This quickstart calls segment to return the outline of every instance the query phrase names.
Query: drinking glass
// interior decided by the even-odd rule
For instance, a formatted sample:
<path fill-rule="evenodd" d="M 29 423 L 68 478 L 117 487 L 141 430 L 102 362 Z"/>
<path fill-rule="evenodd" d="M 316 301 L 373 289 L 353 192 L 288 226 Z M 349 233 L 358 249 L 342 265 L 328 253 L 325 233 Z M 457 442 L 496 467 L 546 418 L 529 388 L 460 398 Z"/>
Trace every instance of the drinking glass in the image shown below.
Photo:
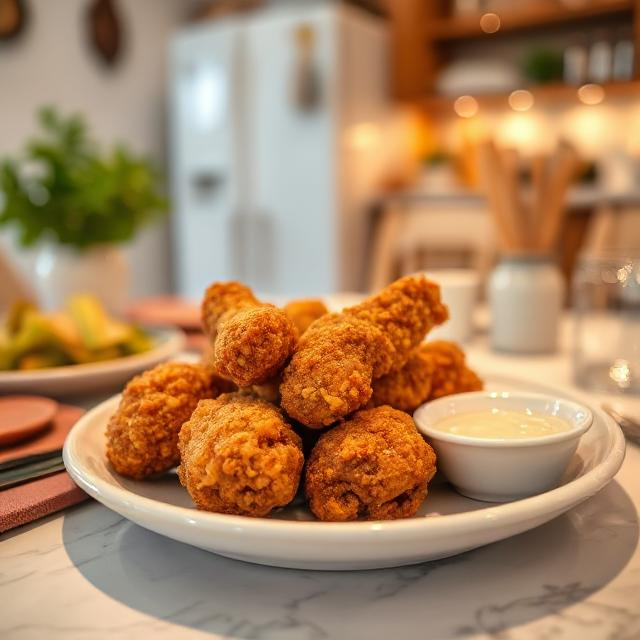
<path fill-rule="evenodd" d="M 573 299 L 576 321 L 573 345 L 573 357 L 575 382 L 583 387 L 600 393 L 640 395 L 640 255 L 618 252 L 609 252 L 596 255 L 583 255 L 579 261 L 573 280 Z"/>

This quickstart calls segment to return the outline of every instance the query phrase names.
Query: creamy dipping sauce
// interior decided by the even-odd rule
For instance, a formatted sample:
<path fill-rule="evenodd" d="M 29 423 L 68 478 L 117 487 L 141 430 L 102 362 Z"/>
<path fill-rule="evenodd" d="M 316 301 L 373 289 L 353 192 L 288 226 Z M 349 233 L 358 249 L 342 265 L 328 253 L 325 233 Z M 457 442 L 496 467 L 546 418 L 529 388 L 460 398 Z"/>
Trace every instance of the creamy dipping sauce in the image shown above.
<path fill-rule="evenodd" d="M 568 431 L 572 428 L 569 422 L 556 416 L 541 414 L 531 414 L 523 412 L 494 409 L 463 413 L 447 417 L 435 423 L 433 429 L 448 433 L 470 437 L 492 439 L 521 439 L 546 436 Z"/>

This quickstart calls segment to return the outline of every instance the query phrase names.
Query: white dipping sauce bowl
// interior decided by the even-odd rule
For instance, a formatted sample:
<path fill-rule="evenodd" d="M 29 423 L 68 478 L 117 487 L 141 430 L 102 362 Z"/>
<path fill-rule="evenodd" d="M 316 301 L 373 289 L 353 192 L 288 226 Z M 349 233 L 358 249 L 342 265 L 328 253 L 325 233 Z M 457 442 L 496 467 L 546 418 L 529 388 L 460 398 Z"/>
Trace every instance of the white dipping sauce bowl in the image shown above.
<path fill-rule="evenodd" d="M 577 448 L 579 439 L 590 428 L 594 417 L 587 407 L 574 402 L 540 394 L 513 392 L 472 392 L 448 396 L 427 403 L 415 410 L 414 419 L 417 427 L 435 449 L 438 458 L 437 465 L 458 492 L 470 498 L 491 502 L 507 502 L 538 494 L 557 486 Z M 572 426 L 569 430 L 548 435 L 519 439 L 504 439 L 473 437 L 444 432 L 433 427 L 438 421 L 453 415 L 495 409 L 506 411 L 531 412 L 535 414 L 555 416 L 565 420 Z"/>

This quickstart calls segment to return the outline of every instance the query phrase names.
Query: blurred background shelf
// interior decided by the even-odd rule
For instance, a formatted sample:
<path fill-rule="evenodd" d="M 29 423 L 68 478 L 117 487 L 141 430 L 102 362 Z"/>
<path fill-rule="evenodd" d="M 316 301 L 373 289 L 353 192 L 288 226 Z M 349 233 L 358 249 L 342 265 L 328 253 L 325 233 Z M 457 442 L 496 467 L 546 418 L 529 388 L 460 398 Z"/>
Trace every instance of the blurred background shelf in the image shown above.
<path fill-rule="evenodd" d="M 425 30 L 433 40 L 440 42 L 492 36 L 513 32 L 573 23 L 614 16 L 632 18 L 635 0 L 587 1 L 572 7 L 569 2 L 564 5 L 558 3 L 550 4 L 542 3 L 529 5 L 522 9 L 514 9 L 500 13 L 500 28 L 494 33 L 488 33 L 481 28 L 480 21 L 481 14 L 475 15 L 438 18 L 429 21 L 426 25 Z"/>
<path fill-rule="evenodd" d="M 546 85 L 523 87 L 533 95 L 536 104 L 559 105 L 565 105 L 571 103 L 580 104 L 577 93 L 579 87 L 570 85 L 553 83 Z M 605 97 L 632 98 L 640 96 L 640 80 L 606 83 L 602 85 Z M 457 96 L 431 95 L 424 98 L 420 105 L 430 113 L 444 113 L 453 111 L 453 106 Z M 476 94 L 474 96 L 480 108 L 500 109 L 509 107 L 509 92 L 502 93 Z"/>

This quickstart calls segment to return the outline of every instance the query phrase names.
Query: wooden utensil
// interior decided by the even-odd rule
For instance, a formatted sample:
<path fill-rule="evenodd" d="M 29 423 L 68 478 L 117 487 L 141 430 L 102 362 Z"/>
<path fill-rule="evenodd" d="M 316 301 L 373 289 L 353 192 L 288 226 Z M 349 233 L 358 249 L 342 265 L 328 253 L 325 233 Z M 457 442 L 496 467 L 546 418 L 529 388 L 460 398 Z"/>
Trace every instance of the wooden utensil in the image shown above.
<path fill-rule="evenodd" d="M 504 183 L 501 162 L 494 145 L 490 140 L 478 145 L 478 153 L 479 167 L 491 209 L 494 215 L 501 241 L 505 249 L 509 251 L 514 251 L 520 248 L 519 236 L 513 214 L 509 202 L 509 196 Z"/>
<path fill-rule="evenodd" d="M 538 249 L 546 253 L 552 249 L 558 238 L 565 211 L 565 203 L 567 191 L 578 166 L 578 156 L 573 146 L 563 142 L 557 152 L 549 171 L 548 192 L 543 203 L 544 207 L 542 213 Z"/>

